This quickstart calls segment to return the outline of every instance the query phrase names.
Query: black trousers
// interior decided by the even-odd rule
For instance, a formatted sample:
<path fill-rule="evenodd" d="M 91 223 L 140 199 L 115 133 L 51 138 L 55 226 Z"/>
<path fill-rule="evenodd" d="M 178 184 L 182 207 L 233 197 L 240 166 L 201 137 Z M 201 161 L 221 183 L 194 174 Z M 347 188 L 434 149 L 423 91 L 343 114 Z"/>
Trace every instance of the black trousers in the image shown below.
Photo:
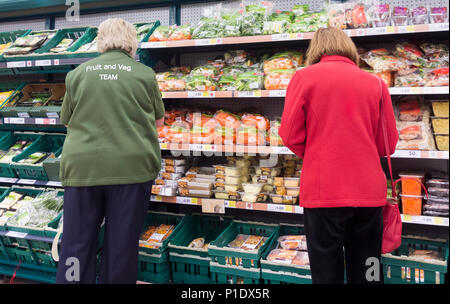
<path fill-rule="evenodd" d="M 305 230 L 313 284 L 344 284 L 344 267 L 347 283 L 354 284 L 382 283 L 381 246 L 383 229 L 382 212 L 382 207 L 368 208 L 304 208 L 304 214 Z M 378 281 L 373 280 L 376 276 L 375 271 L 379 277 Z M 378 259 L 378 266 L 373 258 Z M 367 271 L 369 275 L 369 282 L 366 276 Z"/>
<path fill-rule="evenodd" d="M 63 230 L 56 282 L 60 284 L 69 283 L 93 284 L 97 282 L 96 275 L 97 256 L 99 235 L 102 222 L 105 220 L 104 227 L 103 251 L 98 282 L 102 284 L 112 283 L 127 284 L 135 284 L 137 280 L 138 264 L 138 241 L 148 211 L 152 181 L 139 184 L 84 187 L 66 187 L 64 195 L 64 207 Z"/>

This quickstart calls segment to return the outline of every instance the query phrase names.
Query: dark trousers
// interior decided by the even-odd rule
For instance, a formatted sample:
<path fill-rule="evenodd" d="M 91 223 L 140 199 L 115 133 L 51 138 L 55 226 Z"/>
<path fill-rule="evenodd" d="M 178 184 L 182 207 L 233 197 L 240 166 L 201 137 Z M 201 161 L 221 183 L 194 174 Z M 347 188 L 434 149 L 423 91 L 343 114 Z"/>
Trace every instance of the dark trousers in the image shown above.
<path fill-rule="evenodd" d="M 304 208 L 304 214 L 305 230 L 313 284 L 344 284 L 344 267 L 348 284 L 354 284 L 382 283 L 381 256 L 381 246 L 383 229 L 382 212 L 382 207 L 368 208 L 346 208 Z M 374 277 L 374 271 L 378 271 L 380 281 L 367 281 L 365 272 L 369 272 L 369 277 Z M 375 266 L 374 259 L 368 258 L 376 258 L 380 263 Z"/>
<path fill-rule="evenodd" d="M 151 187 L 153 181 L 139 184 L 83 187 L 66 187 L 64 195 L 64 207 L 63 230 L 58 268 L 56 279 L 56 283 L 75 283 L 92 284 L 96 283 L 96 269 L 99 233 L 104 218 L 104 230 L 103 251 L 98 282 L 102 284 L 111 283 L 135 284 L 137 280 L 138 264 L 138 243 L 149 205 Z M 75 257 L 78 262 L 73 262 Z"/>

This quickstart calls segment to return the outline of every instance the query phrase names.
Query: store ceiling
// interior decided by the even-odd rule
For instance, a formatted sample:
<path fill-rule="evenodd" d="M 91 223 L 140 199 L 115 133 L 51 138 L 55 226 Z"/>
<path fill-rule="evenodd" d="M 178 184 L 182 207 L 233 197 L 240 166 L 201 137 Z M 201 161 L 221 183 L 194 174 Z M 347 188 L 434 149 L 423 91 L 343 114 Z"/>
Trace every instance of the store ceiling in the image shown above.
<path fill-rule="evenodd" d="M 15 18 L 37 16 L 60 15 L 64 15 L 68 7 L 66 4 L 66 0 L 0 0 L 0 20 Z M 152 0 L 148 1 L 142 0 L 80 0 L 80 8 L 81 12 L 97 10 L 98 11 L 116 8 L 123 8 L 132 6 L 147 5 L 145 6 L 176 2 L 172 0 Z"/>

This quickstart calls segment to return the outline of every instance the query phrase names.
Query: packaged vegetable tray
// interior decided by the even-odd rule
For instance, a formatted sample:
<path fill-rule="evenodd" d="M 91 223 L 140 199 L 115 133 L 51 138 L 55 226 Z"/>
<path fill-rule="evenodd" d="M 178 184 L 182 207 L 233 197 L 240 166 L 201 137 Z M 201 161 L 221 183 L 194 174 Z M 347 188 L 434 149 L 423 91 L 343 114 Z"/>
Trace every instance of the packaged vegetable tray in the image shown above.
<path fill-rule="evenodd" d="M 196 215 L 186 216 L 185 223 L 177 235 L 172 238 L 169 243 L 169 259 L 171 263 L 172 274 L 174 283 L 193 284 L 191 283 L 205 284 L 212 283 L 211 274 L 209 270 L 210 257 L 208 254 L 208 245 L 213 241 L 229 226 L 231 219 L 227 217 L 223 217 L 214 215 Z"/>
<path fill-rule="evenodd" d="M 309 263 L 306 263 L 304 251 L 297 256 L 297 253 L 291 257 L 293 258 L 289 263 L 272 260 L 271 262 L 270 253 L 275 254 L 274 250 L 284 250 L 280 245 L 279 240 L 283 241 L 288 236 L 304 236 L 304 226 L 295 225 L 281 224 L 274 236 L 261 257 L 261 270 L 262 278 L 265 284 L 278 284 L 282 283 L 301 284 L 311 284 L 312 282 Z M 299 262 L 292 263 L 296 256 Z"/>
<path fill-rule="evenodd" d="M 382 261 L 385 284 L 444 284 L 445 276 L 447 272 L 448 255 L 449 247 L 448 240 L 423 238 L 410 236 L 403 236 L 402 243 L 398 249 L 391 253 L 382 255 Z"/>
<path fill-rule="evenodd" d="M 278 228 L 277 225 L 252 222 L 244 222 L 234 220 L 218 238 L 209 245 L 208 252 L 211 257 L 210 267 L 214 283 L 235 283 L 239 282 L 248 283 L 259 283 L 261 278 L 260 269 L 260 257 L 274 236 Z M 249 249 L 233 248 L 232 243 L 240 235 L 252 236 L 256 240 L 257 237 L 263 238 L 258 245 L 255 242 L 255 249 Z"/>
<path fill-rule="evenodd" d="M 41 180 L 48 180 L 48 177 L 44 168 L 42 161 L 47 158 L 56 158 L 56 153 L 60 150 L 64 143 L 65 138 L 65 134 L 46 133 L 42 133 L 42 135 L 27 148 L 18 155 L 13 158 L 11 163 L 11 167 L 15 172 L 19 178 Z"/>
<path fill-rule="evenodd" d="M 185 222 L 184 214 L 178 214 L 159 212 L 148 212 L 143 231 L 141 235 L 140 240 L 152 238 L 159 238 L 161 241 L 155 240 L 150 247 L 139 246 L 139 263 L 138 280 L 154 283 L 167 283 L 170 279 L 170 265 L 169 260 L 168 245 L 171 239 L 176 236 L 179 231 L 183 226 Z M 161 226 L 169 228 L 165 229 L 165 233 L 160 233 L 155 229 Z M 153 231 L 150 228 L 155 227 Z"/>
<path fill-rule="evenodd" d="M 11 162 L 14 157 L 18 155 L 28 146 L 42 136 L 38 133 L 30 132 L 8 132 L 0 141 L 0 153 L 2 154 L 0 158 L 0 177 L 8 177 L 15 178 L 18 176 L 11 166 Z"/>

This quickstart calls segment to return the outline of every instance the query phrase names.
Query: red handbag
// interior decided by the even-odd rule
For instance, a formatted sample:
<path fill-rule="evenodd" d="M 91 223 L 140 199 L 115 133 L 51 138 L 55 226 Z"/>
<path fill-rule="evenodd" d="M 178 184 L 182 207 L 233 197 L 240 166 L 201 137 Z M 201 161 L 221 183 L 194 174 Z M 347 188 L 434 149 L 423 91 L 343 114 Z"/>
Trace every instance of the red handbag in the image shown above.
<path fill-rule="evenodd" d="M 392 189 L 392 198 L 388 199 L 382 211 L 383 221 L 382 252 L 383 254 L 392 252 L 400 246 L 402 233 L 402 220 L 398 204 L 398 200 L 395 187 L 396 183 L 393 178 L 389 143 L 388 136 L 386 119 L 383 114 L 384 113 L 383 108 L 384 100 L 382 90 L 381 80 L 379 79 L 381 91 L 381 100 L 380 111 L 381 125 L 383 134 L 387 160 L 388 164 Z"/>
<path fill-rule="evenodd" d="M 411 178 L 404 177 L 394 181 L 393 177 L 388 136 L 386 119 L 383 114 L 383 108 L 384 100 L 382 93 L 380 109 L 381 125 L 383 134 L 387 160 L 389 169 L 392 191 L 392 198 L 387 199 L 386 205 L 383 208 L 382 214 L 383 218 L 382 254 L 389 253 L 397 249 L 401 245 L 402 227 L 402 220 L 398 204 L 398 199 L 396 191 L 396 184 L 402 180 Z M 416 181 L 421 185 L 428 200 L 428 192 L 424 185 L 420 181 Z M 381 90 L 382 88 L 381 79 L 379 79 Z"/>

